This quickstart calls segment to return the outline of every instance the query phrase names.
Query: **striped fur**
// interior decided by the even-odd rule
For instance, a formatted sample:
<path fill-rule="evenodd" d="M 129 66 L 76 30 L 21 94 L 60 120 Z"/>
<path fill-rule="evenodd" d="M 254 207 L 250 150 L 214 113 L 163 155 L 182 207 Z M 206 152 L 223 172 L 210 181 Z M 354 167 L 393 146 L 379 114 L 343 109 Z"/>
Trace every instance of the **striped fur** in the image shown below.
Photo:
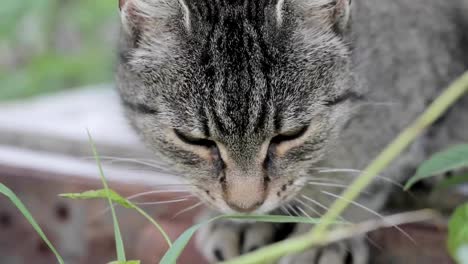
<path fill-rule="evenodd" d="M 438 0 L 353 0 L 311 0 L 127 0 L 122 9 L 122 31 L 117 79 L 117 86 L 129 120 L 155 155 L 194 186 L 194 193 L 208 205 L 220 212 L 270 212 L 298 197 L 306 196 L 320 203 L 329 204 L 330 197 L 323 194 L 324 184 L 314 186 L 307 183 L 312 176 L 334 181 L 334 187 L 347 186 L 354 178 L 350 175 L 331 174 L 317 175 L 318 167 L 361 169 L 438 95 L 441 89 L 468 67 L 468 26 L 465 0 L 442 1 Z M 464 99 L 444 118 L 419 139 L 385 171 L 384 176 L 398 182 L 411 173 L 415 166 L 435 150 L 454 143 L 467 140 L 468 102 Z M 361 248 L 361 242 L 338 247 L 338 252 L 328 250 L 309 252 L 299 258 L 293 256 L 283 263 L 309 263 L 310 258 L 320 264 L 335 258 L 348 264 L 350 258 L 344 249 Z M 381 182 L 375 182 L 358 201 L 373 210 L 380 209 L 392 188 Z M 370 217 L 359 210 L 349 209 L 344 216 L 357 221 Z M 315 204 L 310 204 L 312 210 L 324 210 Z M 362 257 L 354 262 L 364 264 L 366 257 Z M 336 194 L 343 189 L 331 188 Z M 220 242 L 211 237 L 214 246 Z"/>

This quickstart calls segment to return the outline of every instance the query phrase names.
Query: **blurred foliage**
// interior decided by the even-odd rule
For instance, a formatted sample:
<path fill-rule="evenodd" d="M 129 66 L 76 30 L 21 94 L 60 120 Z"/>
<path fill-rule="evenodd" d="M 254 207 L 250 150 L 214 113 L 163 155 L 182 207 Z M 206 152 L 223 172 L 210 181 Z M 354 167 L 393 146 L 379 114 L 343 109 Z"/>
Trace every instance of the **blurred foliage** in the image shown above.
<path fill-rule="evenodd" d="M 116 42 L 118 22 L 118 0 L 2 0 L 0 11 L 0 100 L 16 99 L 95 83 L 108 82 L 112 80 L 114 57 Z"/>

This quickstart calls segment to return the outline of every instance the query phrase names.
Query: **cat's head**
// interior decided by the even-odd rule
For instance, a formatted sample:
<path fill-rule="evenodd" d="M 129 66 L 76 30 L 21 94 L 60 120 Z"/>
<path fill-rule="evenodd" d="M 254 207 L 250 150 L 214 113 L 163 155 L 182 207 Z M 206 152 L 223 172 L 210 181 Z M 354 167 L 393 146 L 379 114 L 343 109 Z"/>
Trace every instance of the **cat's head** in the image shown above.
<path fill-rule="evenodd" d="M 311 169 L 321 160 L 333 144 L 349 112 L 353 99 L 358 96 L 350 68 L 349 48 L 344 38 L 349 24 L 350 0 L 221 0 L 121 0 L 121 10 L 123 23 L 117 81 L 122 100 L 132 124 L 158 156 L 169 164 L 195 186 L 195 191 L 202 200 L 223 212 L 267 212 L 295 196 L 306 182 Z"/>

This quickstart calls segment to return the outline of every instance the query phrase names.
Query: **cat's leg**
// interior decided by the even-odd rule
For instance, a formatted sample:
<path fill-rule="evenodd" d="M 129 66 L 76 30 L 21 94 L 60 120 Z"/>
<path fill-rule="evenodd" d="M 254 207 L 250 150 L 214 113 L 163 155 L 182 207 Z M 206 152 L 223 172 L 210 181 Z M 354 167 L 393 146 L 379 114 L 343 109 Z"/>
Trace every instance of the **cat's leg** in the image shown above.
<path fill-rule="evenodd" d="M 210 263 L 214 263 L 234 258 L 238 256 L 255 250 L 259 248 L 277 241 L 293 236 L 303 234 L 309 230 L 312 226 L 305 224 L 278 224 L 264 223 L 244 222 L 228 220 L 220 220 L 207 225 L 201 228 L 196 237 L 196 243 L 199 250 L 207 259 Z M 368 247 L 363 238 L 355 238 L 336 243 L 323 247 L 309 249 L 302 253 L 281 258 L 277 263 L 282 264 L 366 264 L 368 260 Z M 203 218 L 207 219 L 216 215 L 211 212 L 206 212 Z"/>
<path fill-rule="evenodd" d="M 313 248 L 307 250 L 301 253 L 287 256 L 280 259 L 278 264 L 367 264 L 369 256 L 369 249 L 364 237 L 356 237 L 351 239 L 338 242 L 323 247 Z M 303 234 L 310 230 L 310 225 L 299 224 L 295 233 L 296 234 Z"/>
<path fill-rule="evenodd" d="M 214 263 L 233 258 L 245 253 L 250 252 L 273 242 L 275 238 L 275 233 L 278 232 L 278 225 L 268 223 L 246 222 L 227 220 L 218 220 L 202 227 L 197 234 L 196 239 L 196 245 L 199 250 L 210 263 Z M 206 212 L 202 217 L 203 220 L 208 219 L 216 215 L 214 212 Z"/>

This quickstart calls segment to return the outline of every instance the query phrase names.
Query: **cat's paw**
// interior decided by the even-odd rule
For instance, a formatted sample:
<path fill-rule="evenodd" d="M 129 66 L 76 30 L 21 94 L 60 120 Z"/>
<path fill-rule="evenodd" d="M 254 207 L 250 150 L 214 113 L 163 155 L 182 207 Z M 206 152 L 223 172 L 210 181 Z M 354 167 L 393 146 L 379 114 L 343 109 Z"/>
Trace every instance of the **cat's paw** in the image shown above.
<path fill-rule="evenodd" d="M 196 238 L 196 245 L 199 250 L 210 263 L 214 263 L 234 258 L 240 255 L 257 249 L 272 242 L 275 231 L 275 228 L 273 224 L 265 223 L 249 223 L 227 220 L 219 220 L 201 228 L 198 232 Z"/>
<path fill-rule="evenodd" d="M 368 264 L 368 246 L 363 239 L 359 238 L 349 240 L 343 241 L 319 248 L 310 249 L 302 253 L 288 256 L 281 258 L 278 264 Z"/>

